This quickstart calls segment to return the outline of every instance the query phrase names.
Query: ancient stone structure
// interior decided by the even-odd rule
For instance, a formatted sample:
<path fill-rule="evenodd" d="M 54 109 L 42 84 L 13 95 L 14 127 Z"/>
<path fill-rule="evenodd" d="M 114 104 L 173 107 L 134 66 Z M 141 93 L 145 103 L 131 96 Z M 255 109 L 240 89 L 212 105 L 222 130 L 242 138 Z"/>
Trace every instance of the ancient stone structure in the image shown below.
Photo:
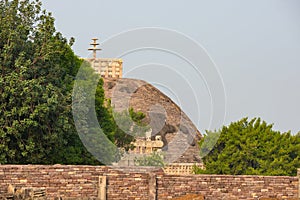
<path fill-rule="evenodd" d="M 128 79 L 118 79 L 122 77 L 122 60 L 118 59 L 111 59 L 97 58 L 97 51 L 102 50 L 98 47 L 97 38 L 93 38 L 92 48 L 87 49 L 93 52 L 93 58 L 86 59 L 92 65 L 96 72 L 104 78 L 104 86 L 106 98 L 112 99 L 112 104 L 116 111 L 122 111 L 131 107 L 138 111 L 143 111 L 146 115 L 149 123 L 151 117 L 151 125 L 152 132 L 148 138 L 137 138 L 134 145 L 136 147 L 132 153 L 137 154 L 148 154 L 158 150 L 168 150 L 165 157 L 168 163 L 175 161 L 181 163 L 188 163 L 187 168 L 191 168 L 191 164 L 200 163 L 199 150 L 197 143 L 201 137 L 200 133 L 190 120 L 173 101 L 162 93 L 157 89 L 143 81 Z M 152 109 L 155 105 L 159 105 L 164 108 L 161 108 Z M 129 106 L 123 105 L 125 104 L 130 101 Z M 132 92 L 132 96 L 125 95 Z M 166 113 L 160 112 L 165 109 Z M 118 82 L 118 87 L 114 87 Z M 112 90 L 115 90 L 114 94 L 112 94 Z M 185 147 L 182 149 L 177 147 Z"/>
<path fill-rule="evenodd" d="M 92 66 L 94 68 L 95 72 L 101 75 L 101 77 L 106 78 L 122 78 L 123 63 L 122 59 L 110 58 L 86 58 L 85 60 L 89 62 Z"/>
<path fill-rule="evenodd" d="M 106 98 L 109 98 L 115 110 L 120 112 L 131 107 L 136 111 L 141 111 L 146 114 L 145 123 L 148 123 L 151 128 L 151 133 L 146 138 L 138 139 L 134 144 L 135 148 L 133 153 L 137 154 L 132 156 L 128 155 L 117 164 L 125 166 L 134 165 L 133 158 L 131 157 L 138 157 L 138 154 L 149 153 L 161 149 L 163 153 L 165 161 L 168 165 L 166 168 L 166 173 L 173 174 L 186 174 L 191 173 L 194 165 L 197 165 L 203 168 L 203 165 L 200 158 L 198 142 L 202 137 L 200 133 L 184 112 L 168 97 L 156 88 L 142 80 L 130 79 L 120 79 L 104 78 L 104 89 Z M 159 136 L 159 141 L 157 141 L 157 136 Z"/>
<path fill-rule="evenodd" d="M 9 185 L 7 189 L 7 193 L 0 195 L 0 199 L 19 200 L 47 200 L 45 188 L 30 188 L 26 187 L 14 188 L 14 186 L 10 184 Z"/>
<path fill-rule="evenodd" d="M 154 142 L 156 136 L 161 136 L 161 139 L 164 145 L 162 150 L 167 153 L 166 157 L 170 159 L 174 163 L 201 163 L 201 158 L 200 160 L 198 142 L 202 137 L 200 133 L 185 113 L 168 97 L 152 85 L 144 81 L 140 80 L 123 78 L 119 79 L 104 78 L 104 89 L 106 98 L 111 99 L 112 106 L 119 112 L 123 111 L 131 107 L 136 111 L 141 111 L 146 114 L 146 118 L 144 122 L 148 124 L 152 128 L 151 139 Z M 180 149 L 179 147 L 184 147 L 184 149 Z"/>
<path fill-rule="evenodd" d="M 93 40 L 93 43 L 89 44 L 93 46 L 87 50 L 94 52 L 93 53 L 93 59 L 96 59 L 97 55 L 97 51 L 101 51 L 102 49 L 96 47 L 100 44 L 96 42 L 99 40 L 96 38 L 91 39 Z"/>
<path fill-rule="evenodd" d="M 122 168 L 114 168 L 102 166 L 51 165 L 53 166 L 39 165 L 0 165 L 0 196 L 7 194 L 7 188 L 11 183 L 16 189 L 23 188 L 28 188 L 37 189 L 44 188 L 48 200 L 52 200 L 58 197 L 65 199 L 99 199 L 128 200 L 132 199 L 149 200 L 187 199 L 190 197 L 208 200 L 257 200 L 261 199 L 284 200 L 299 200 L 299 177 L 280 176 L 243 176 L 221 175 L 167 175 L 161 170 L 147 167 L 139 168 L 132 167 L 126 171 Z"/>
<path fill-rule="evenodd" d="M 122 59 L 114 58 L 97 58 L 97 51 L 100 51 L 101 49 L 96 47 L 100 44 L 98 43 L 97 42 L 98 38 L 92 38 L 93 42 L 89 45 L 92 45 L 93 46 L 87 50 L 89 50 L 93 52 L 93 58 L 86 58 L 85 60 L 89 62 L 92 66 L 94 68 L 95 72 L 101 75 L 101 77 L 108 78 L 122 78 L 123 64 L 123 63 Z"/>
<path fill-rule="evenodd" d="M 163 169 L 163 170 L 166 174 L 177 175 L 188 175 L 193 174 L 193 170 L 194 166 L 196 166 L 202 169 L 204 169 L 205 168 L 203 163 L 173 163 L 166 165 Z"/>
<path fill-rule="evenodd" d="M 143 138 L 137 138 L 135 142 L 133 142 L 133 144 L 135 147 L 133 151 L 133 153 L 140 154 L 150 154 L 156 151 L 161 151 L 161 150 L 163 146 L 164 145 L 162 141 L 161 136 L 157 136 L 156 135 L 155 140 L 151 140 L 151 137 Z"/>

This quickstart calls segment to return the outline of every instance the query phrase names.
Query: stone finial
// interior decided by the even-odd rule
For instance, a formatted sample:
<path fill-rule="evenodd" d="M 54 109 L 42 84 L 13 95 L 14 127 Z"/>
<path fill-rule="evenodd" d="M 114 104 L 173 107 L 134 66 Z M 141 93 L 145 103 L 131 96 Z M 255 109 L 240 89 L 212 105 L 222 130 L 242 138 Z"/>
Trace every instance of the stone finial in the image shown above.
<path fill-rule="evenodd" d="M 92 45 L 92 48 L 87 49 L 90 51 L 93 51 L 93 58 L 96 59 L 97 55 L 97 51 L 103 50 L 99 48 L 96 47 L 100 44 L 98 43 L 97 42 L 98 38 L 92 38 L 93 42 L 89 45 Z"/>

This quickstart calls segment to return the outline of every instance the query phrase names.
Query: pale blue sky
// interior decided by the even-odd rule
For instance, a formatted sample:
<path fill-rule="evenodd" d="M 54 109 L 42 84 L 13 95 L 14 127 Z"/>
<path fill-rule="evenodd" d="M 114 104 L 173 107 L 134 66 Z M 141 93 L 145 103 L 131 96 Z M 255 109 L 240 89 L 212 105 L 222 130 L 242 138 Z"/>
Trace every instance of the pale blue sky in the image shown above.
<path fill-rule="evenodd" d="M 160 1 L 156 0 L 148 1 L 135 0 L 125 1 L 112 0 L 108 1 L 94 0 L 77 1 L 71 0 L 42 0 L 45 8 L 53 13 L 56 20 L 56 27 L 67 37 L 75 37 L 76 41 L 73 49 L 80 57 L 88 57 L 87 47 L 92 37 L 99 37 L 101 42 L 120 32 L 143 27 L 157 27 L 174 30 L 192 38 L 204 47 L 217 66 L 224 83 L 226 94 L 226 113 L 224 124 L 226 125 L 243 117 L 260 117 L 269 123 L 273 123 L 276 130 L 285 131 L 292 130 L 293 134 L 300 131 L 300 43 L 300 0 L 228 0 L 224 1 L 208 0 L 194 0 L 188 1 L 168 0 Z M 182 106 L 184 110 L 196 124 L 201 132 L 207 129 L 218 129 L 220 125 L 210 124 L 212 106 L 210 104 L 210 97 L 203 80 L 191 80 L 192 88 L 196 88 L 196 93 L 184 88 L 180 82 L 173 82 L 173 85 L 161 88 L 178 103 Z M 151 72 L 147 72 L 147 76 L 141 73 L 148 70 L 141 67 L 135 73 L 129 73 L 135 66 L 152 62 L 166 64 L 174 68 L 187 67 L 176 58 L 161 52 L 143 51 L 134 53 L 124 57 L 124 71 L 128 72 L 125 76 L 145 79 L 151 82 Z M 196 102 L 200 108 L 195 109 L 194 103 L 189 102 Z M 169 75 L 167 71 L 164 77 L 154 77 L 163 79 Z"/>

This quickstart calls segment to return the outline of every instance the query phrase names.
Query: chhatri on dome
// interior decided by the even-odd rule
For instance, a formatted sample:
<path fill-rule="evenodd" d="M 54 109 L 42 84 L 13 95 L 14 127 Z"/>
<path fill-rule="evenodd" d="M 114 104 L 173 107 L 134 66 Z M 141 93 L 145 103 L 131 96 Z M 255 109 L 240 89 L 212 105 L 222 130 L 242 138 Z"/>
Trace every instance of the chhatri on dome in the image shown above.
<path fill-rule="evenodd" d="M 93 52 L 93 58 L 85 58 L 85 60 L 89 62 L 97 73 L 101 75 L 101 77 L 106 78 L 122 78 L 123 64 L 123 60 L 118 58 L 97 58 L 97 51 L 101 51 L 103 49 L 98 48 L 99 43 L 97 43 L 98 39 L 97 38 L 93 38 L 92 40 L 93 42 L 89 45 L 93 45 L 92 46 L 91 48 L 88 48 L 88 50 Z"/>

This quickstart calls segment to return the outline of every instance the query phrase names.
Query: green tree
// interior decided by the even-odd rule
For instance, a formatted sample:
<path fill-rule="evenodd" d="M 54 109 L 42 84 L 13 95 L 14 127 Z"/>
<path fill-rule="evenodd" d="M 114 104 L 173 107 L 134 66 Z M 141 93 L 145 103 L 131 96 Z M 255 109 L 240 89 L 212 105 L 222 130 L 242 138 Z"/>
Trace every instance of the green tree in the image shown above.
<path fill-rule="evenodd" d="M 131 143 L 134 141 L 135 137 L 145 137 L 145 133 L 151 128 L 142 121 L 146 117 L 145 114 L 139 111 L 135 112 L 133 108 L 129 108 L 129 110 L 128 111 L 118 112 L 114 112 L 114 116 L 116 125 L 116 128 L 114 138 L 115 143 L 118 147 L 122 147 L 123 148 L 127 151 L 134 148 L 134 147 Z"/>
<path fill-rule="evenodd" d="M 1 65 L 0 74 L 0 89 L 1 97 L 0 122 L 1 130 L 0 134 L 1 146 L 1 163 L 29 163 L 50 162 L 47 158 L 54 152 L 57 146 L 64 142 L 61 138 L 61 133 L 66 132 L 70 127 L 69 116 L 64 112 L 69 100 L 66 96 L 67 92 L 66 88 L 72 84 L 68 80 L 77 67 L 79 61 L 74 55 L 67 43 L 66 39 L 62 38 L 61 34 L 55 32 L 54 25 L 54 20 L 49 13 L 42 12 L 40 2 L 18 1 L 17 0 L 11 1 L 5 0 L 0 3 L 1 16 L 0 21 L 0 33 L 1 37 L 0 46 L 0 61 Z"/>
<path fill-rule="evenodd" d="M 37 163 L 50 164 L 55 163 L 78 164 L 100 164 L 86 150 L 83 146 L 76 132 L 71 111 L 72 106 L 72 93 L 73 83 L 78 70 L 82 62 L 73 52 L 69 44 L 75 42 L 72 38 L 69 43 L 60 33 L 55 30 L 54 23 L 54 19 L 51 14 L 41 9 L 41 2 L 38 0 L 34 1 L 24 0 L 5 0 L 0 2 L 0 96 L 0 163 Z"/>
<path fill-rule="evenodd" d="M 291 135 L 290 132 L 285 133 L 281 133 L 272 129 L 272 125 L 269 125 L 264 121 L 259 118 L 255 118 L 249 121 L 246 117 L 240 121 L 231 123 L 228 127 L 224 126 L 220 131 L 212 132 L 207 132 L 206 137 L 214 138 L 217 135 L 221 135 L 220 136 L 215 146 L 211 149 L 207 148 L 205 143 L 201 142 L 203 152 L 211 150 L 203 159 L 206 169 L 202 170 L 198 168 L 194 168 L 196 173 L 223 174 L 231 174 L 235 175 L 244 174 L 269 175 L 296 175 L 297 170 L 300 166 L 300 146 L 299 133 L 296 135 Z"/>
<path fill-rule="evenodd" d="M 89 64 L 78 58 L 70 48 L 75 39 L 71 38 L 69 42 L 55 29 L 54 20 L 51 14 L 42 9 L 40 0 L 5 0 L 0 2 L 0 105 L 0 163 L 23 164 L 29 163 L 50 164 L 58 163 L 65 164 L 102 164 L 88 152 L 77 133 L 72 114 L 72 100 L 75 77 L 80 79 L 76 81 L 88 88 L 94 86 L 95 80 L 99 80 L 95 88 L 90 95 L 91 105 L 96 105 L 86 108 L 89 114 L 95 111 L 97 119 L 93 127 L 99 124 L 104 134 L 98 139 L 96 129 L 91 130 L 91 141 L 101 152 L 101 142 L 107 139 L 120 147 L 128 147 L 134 138 L 126 134 L 119 129 L 113 117 L 113 111 L 108 100 L 105 100 L 103 88 L 103 80 L 99 78 Z M 138 123 L 145 117 L 142 113 L 129 110 L 131 118 Z M 105 160 L 109 159 L 110 155 L 99 154 L 106 158 L 100 158 Z M 114 154 L 114 147 L 110 146 L 109 152 Z M 82 69 L 82 74 L 78 77 L 79 69 Z M 80 92 L 86 93 L 88 89 Z"/>

